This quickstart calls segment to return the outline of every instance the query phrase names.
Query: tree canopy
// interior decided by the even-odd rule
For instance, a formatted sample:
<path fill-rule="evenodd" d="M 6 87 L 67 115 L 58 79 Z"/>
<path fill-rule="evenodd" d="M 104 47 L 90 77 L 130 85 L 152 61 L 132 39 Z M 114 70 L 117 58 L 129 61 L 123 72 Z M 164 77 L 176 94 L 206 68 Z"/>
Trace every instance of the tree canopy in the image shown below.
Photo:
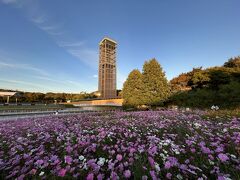
<path fill-rule="evenodd" d="M 142 75 L 143 81 L 143 87 L 144 85 L 143 92 L 144 104 L 149 105 L 158 105 L 162 104 L 163 101 L 166 100 L 170 93 L 170 88 L 168 84 L 167 80 L 161 66 L 156 59 L 152 59 L 150 60 L 145 62 L 143 66 L 143 71 Z"/>
<path fill-rule="evenodd" d="M 145 62 L 143 66 L 143 70 L 142 74 L 139 70 L 133 70 L 129 75 L 125 83 L 124 83 L 122 95 L 123 95 L 124 103 L 125 106 L 133 106 L 135 107 L 139 105 L 161 105 L 166 98 L 170 95 L 170 88 L 164 73 L 160 65 L 155 58 L 150 60 Z"/>
<path fill-rule="evenodd" d="M 132 70 L 134 71 L 131 71 L 127 79 L 124 83 L 123 89 L 122 92 L 122 96 L 124 100 L 123 104 L 128 107 L 135 107 L 142 104 L 142 90 L 143 86 L 142 79 L 142 75 L 140 71 L 136 69 Z"/>

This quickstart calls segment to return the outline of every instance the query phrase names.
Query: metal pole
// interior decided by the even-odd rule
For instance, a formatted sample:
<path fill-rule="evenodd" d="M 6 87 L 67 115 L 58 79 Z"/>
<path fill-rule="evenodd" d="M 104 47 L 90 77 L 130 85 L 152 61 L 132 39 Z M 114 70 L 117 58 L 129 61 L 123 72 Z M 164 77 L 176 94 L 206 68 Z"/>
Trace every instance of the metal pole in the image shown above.
<path fill-rule="evenodd" d="M 9 96 L 7 96 L 7 104 L 9 104 Z"/>

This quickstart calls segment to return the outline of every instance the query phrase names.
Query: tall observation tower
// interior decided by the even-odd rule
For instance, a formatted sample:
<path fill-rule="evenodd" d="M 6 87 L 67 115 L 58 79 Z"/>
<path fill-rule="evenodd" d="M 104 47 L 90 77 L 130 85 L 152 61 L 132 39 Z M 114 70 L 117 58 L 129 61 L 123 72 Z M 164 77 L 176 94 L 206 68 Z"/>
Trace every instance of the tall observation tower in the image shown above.
<path fill-rule="evenodd" d="M 105 37 L 99 44 L 99 79 L 98 90 L 101 94 L 101 98 L 107 99 L 110 98 L 115 98 L 116 96 L 116 50 L 117 44 L 114 40 Z"/>

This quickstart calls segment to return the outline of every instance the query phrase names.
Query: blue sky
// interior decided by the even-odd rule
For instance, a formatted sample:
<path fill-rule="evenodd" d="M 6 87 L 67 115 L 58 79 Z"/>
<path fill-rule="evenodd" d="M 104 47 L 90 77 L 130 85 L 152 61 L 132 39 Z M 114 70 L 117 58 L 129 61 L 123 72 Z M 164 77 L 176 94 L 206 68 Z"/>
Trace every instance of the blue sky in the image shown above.
<path fill-rule="evenodd" d="M 85 1 L 67 0 L 0 0 L 0 88 L 8 88 L 28 91 L 49 92 L 76 92 L 85 91 L 89 92 L 97 90 L 98 44 L 104 36 L 110 37 L 118 42 L 117 59 L 117 86 L 119 90 L 131 69 L 137 68 L 141 70 L 144 61 L 156 57 L 166 73 L 168 80 L 183 72 L 190 71 L 193 67 L 222 65 L 229 57 L 240 55 L 240 16 L 239 12 L 240 0 L 153 0 L 149 1 L 143 0 L 120 1 L 110 0 L 91 0 Z"/>

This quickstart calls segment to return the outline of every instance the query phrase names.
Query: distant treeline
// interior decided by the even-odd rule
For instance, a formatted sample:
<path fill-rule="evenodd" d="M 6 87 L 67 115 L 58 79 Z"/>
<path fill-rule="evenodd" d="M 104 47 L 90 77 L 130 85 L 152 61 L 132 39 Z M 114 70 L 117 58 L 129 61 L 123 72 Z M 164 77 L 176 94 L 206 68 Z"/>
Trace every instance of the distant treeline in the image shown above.
<path fill-rule="evenodd" d="M 15 103 L 17 98 L 18 103 L 54 103 L 55 101 L 60 102 L 66 102 L 67 100 L 76 101 L 88 99 L 98 98 L 97 97 L 94 93 L 90 93 L 82 92 L 78 94 L 62 93 L 43 93 L 25 92 L 18 92 L 16 96 L 10 97 L 10 103 Z M 0 97 L 0 101 L 1 103 L 5 103 L 6 101 L 6 97 Z M 0 91 L 7 91 L 5 90 L 1 90 L 0 88 Z M 10 89 L 9 91 L 11 91 Z"/>
<path fill-rule="evenodd" d="M 10 97 L 10 103 L 16 103 L 16 97 L 18 103 L 49 103 L 62 102 L 66 102 L 69 100 L 72 102 L 78 102 L 76 101 L 87 100 L 96 99 L 100 98 L 95 94 L 97 94 L 96 92 L 86 93 L 88 92 L 72 93 L 51 93 L 53 92 L 45 93 L 28 92 L 16 91 L 12 90 L 0 89 L 0 91 L 5 92 L 16 92 L 18 93 L 14 96 Z M 0 103 L 6 103 L 7 97 L 1 97 L 0 95 Z M 120 96 L 121 94 L 121 90 L 117 90 L 117 95 Z"/>
<path fill-rule="evenodd" d="M 175 78 L 173 78 L 170 82 L 172 93 L 167 102 L 167 104 L 172 104 L 181 106 L 190 107 L 204 108 L 209 107 L 214 104 L 224 108 L 239 107 L 240 105 L 240 56 L 232 58 L 225 62 L 223 66 L 218 66 L 205 69 L 201 68 L 194 68 L 191 72 L 184 73 Z"/>

